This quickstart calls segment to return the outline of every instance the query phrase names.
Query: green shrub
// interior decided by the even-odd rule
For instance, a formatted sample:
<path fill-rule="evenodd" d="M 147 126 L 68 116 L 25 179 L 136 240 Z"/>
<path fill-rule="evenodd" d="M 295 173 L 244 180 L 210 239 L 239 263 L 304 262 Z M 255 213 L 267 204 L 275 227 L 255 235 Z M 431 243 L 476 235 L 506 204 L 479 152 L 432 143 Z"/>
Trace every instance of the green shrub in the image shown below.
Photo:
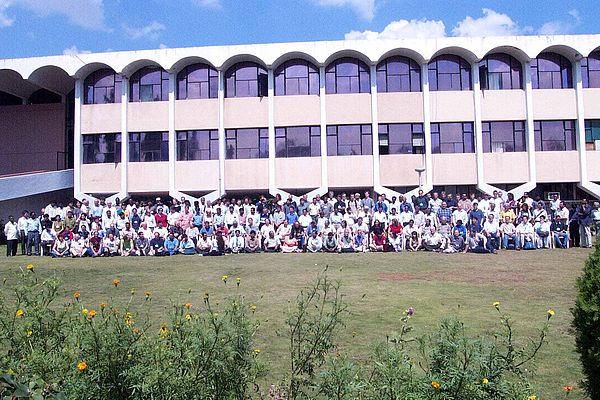
<path fill-rule="evenodd" d="M 595 250 L 586 261 L 582 274 L 577 280 L 578 295 L 575 306 L 572 311 L 573 317 L 573 327 L 575 328 L 576 348 L 579 353 L 585 379 L 583 383 L 586 390 L 592 400 L 600 400 L 600 241 L 597 241 Z"/>

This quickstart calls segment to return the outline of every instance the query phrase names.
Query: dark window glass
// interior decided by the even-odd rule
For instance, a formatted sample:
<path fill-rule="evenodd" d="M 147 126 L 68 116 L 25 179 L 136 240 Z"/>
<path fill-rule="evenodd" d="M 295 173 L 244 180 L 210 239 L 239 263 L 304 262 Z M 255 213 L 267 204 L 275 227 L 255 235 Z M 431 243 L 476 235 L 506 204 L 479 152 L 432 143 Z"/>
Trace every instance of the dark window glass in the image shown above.
<path fill-rule="evenodd" d="M 319 95 L 319 69 L 311 63 L 305 60 L 299 59 L 295 59 L 286 62 L 279 66 L 274 72 L 275 78 L 275 96 L 288 95 Z"/>
<path fill-rule="evenodd" d="M 177 160 L 180 161 L 203 160 L 219 160 L 218 130 L 199 130 L 197 131 L 181 131 L 177 132 Z"/>
<path fill-rule="evenodd" d="M 241 62 L 234 65 L 227 70 L 225 74 L 225 97 L 231 98 L 236 97 L 260 97 L 268 95 L 268 81 L 266 69 L 254 62 Z"/>
<path fill-rule="evenodd" d="M 195 64 L 186 67 L 177 74 L 177 99 L 181 100 L 188 99 L 201 99 L 218 98 L 218 74 L 217 70 L 205 64 Z"/>
<path fill-rule="evenodd" d="M 587 58 L 583 58 L 581 61 L 582 83 L 584 88 L 600 88 L 600 51 L 595 51 L 590 54 Z"/>
<path fill-rule="evenodd" d="M 121 76 L 111 69 L 99 69 L 91 74 L 84 80 L 84 104 L 98 104 L 121 103 L 121 96 L 122 80 Z"/>
<path fill-rule="evenodd" d="M 598 140 L 600 140 L 600 120 L 585 120 L 585 134 L 586 142 L 589 143 L 593 143 Z"/>
<path fill-rule="evenodd" d="M 534 121 L 535 151 L 567 151 L 576 150 L 576 136 L 575 121 L 571 120 L 559 120 L 555 121 Z"/>
<path fill-rule="evenodd" d="M 525 129 L 525 121 L 502 121 L 498 122 L 482 122 L 483 146 L 483 151 L 487 153 L 496 152 L 522 152 L 526 151 Z"/>
<path fill-rule="evenodd" d="M 521 63 L 516 59 L 508 54 L 500 53 L 496 53 L 486 56 L 479 64 L 481 88 L 485 90 L 495 90 L 518 89 L 522 89 L 522 70 Z"/>
<path fill-rule="evenodd" d="M 62 97 L 58 94 L 42 88 L 43 89 L 39 89 L 31 94 L 28 99 L 27 104 L 58 104 L 62 102 Z"/>
<path fill-rule="evenodd" d="M 407 57 L 397 56 L 393 56 L 384 60 L 377 65 L 377 88 L 379 92 L 421 92 L 421 70 L 419 64 Z"/>
<path fill-rule="evenodd" d="M 333 125 L 327 126 L 327 156 L 333 156 L 364 155 L 372 155 L 372 136 L 371 125 L 363 124 L 365 125 Z"/>
<path fill-rule="evenodd" d="M 370 71 L 368 66 L 363 62 L 355 58 L 345 57 L 337 60 L 328 65 L 326 69 L 326 81 L 325 85 L 327 94 L 359 93 L 370 93 Z"/>
<path fill-rule="evenodd" d="M 457 123 L 431 123 L 432 149 L 432 153 L 475 153 L 473 123 L 471 122 Z"/>
<path fill-rule="evenodd" d="M 541 54 L 536 58 L 531 60 L 531 76 L 533 89 L 558 89 L 573 88 L 573 84 L 571 64 L 569 60 L 563 56 L 555 53 L 546 52 Z"/>
<path fill-rule="evenodd" d="M 379 124 L 379 151 L 381 155 L 390 154 L 422 154 L 424 151 L 424 141 L 423 124 L 419 123 L 415 124 L 405 123 L 407 124 Z"/>
<path fill-rule="evenodd" d="M 250 159 L 267 158 L 269 157 L 268 148 L 268 128 L 247 128 L 243 129 L 226 129 L 226 159 Z"/>
<path fill-rule="evenodd" d="M 116 163 L 121 162 L 121 134 L 113 133 L 108 134 L 90 134 L 82 135 L 83 155 L 83 164 Z"/>
<path fill-rule="evenodd" d="M 0 91 L 0 106 L 17 105 L 22 105 L 23 103 L 22 99 L 18 97 L 2 91 Z"/>
<path fill-rule="evenodd" d="M 276 128 L 275 133 L 275 139 L 276 157 L 281 158 L 304 157 L 317 157 L 321 155 L 320 142 L 320 127 L 316 126 L 304 126 L 302 127 L 288 127 Z"/>
<path fill-rule="evenodd" d="M 448 54 L 439 56 L 430 61 L 428 66 L 429 82 L 429 87 L 431 91 L 451 91 L 472 90 L 471 67 L 469 63 L 459 56 Z"/>
<path fill-rule="evenodd" d="M 163 69 L 159 67 L 144 67 L 133 74 L 130 80 L 130 102 L 143 102 L 168 101 L 169 93 L 169 74 Z"/>
<path fill-rule="evenodd" d="M 142 132 L 138 133 L 130 133 L 129 138 L 129 162 L 136 162 L 169 161 L 168 136 L 168 132 Z"/>

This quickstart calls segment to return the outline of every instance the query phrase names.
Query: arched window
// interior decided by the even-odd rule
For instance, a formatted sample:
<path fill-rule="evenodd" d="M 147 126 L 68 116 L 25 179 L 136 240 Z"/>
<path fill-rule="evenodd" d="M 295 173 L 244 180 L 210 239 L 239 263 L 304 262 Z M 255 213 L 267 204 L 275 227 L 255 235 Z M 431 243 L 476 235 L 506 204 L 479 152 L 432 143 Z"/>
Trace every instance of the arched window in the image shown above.
<path fill-rule="evenodd" d="M 531 75 L 533 89 L 558 89 L 573 88 L 573 84 L 571 64 L 569 60 L 563 56 L 555 53 L 547 52 L 539 54 L 537 58 L 531 60 Z"/>
<path fill-rule="evenodd" d="M 294 59 L 285 62 L 275 70 L 275 96 L 290 95 L 319 95 L 319 87 L 320 83 L 319 76 L 319 69 L 311 63 L 302 59 Z"/>
<path fill-rule="evenodd" d="M 393 56 L 384 60 L 377 65 L 377 88 L 378 92 L 421 92 L 421 69 L 418 63 L 408 57 L 398 56 Z"/>
<path fill-rule="evenodd" d="M 337 60 L 328 65 L 326 69 L 326 94 L 357 93 L 370 93 L 370 76 L 369 67 L 363 62 L 355 58 L 345 57 Z"/>
<path fill-rule="evenodd" d="M 217 70 L 205 64 L 193 64 L 182 69 L 177 76 L 177 99 L 181 100 L 188 99 L 206 99 L 218 97 L 218 74 Z"/>
<path fill-rule="evenodd" d="M 451 91 L 472 90 L 471 67 L 469 63 L 461 57 L 456 55 L 446 54 L 437 57 L 430 61 L 428 66 L 429 82 L 429 89 L 432 91 Z"/>
<path fill-rule="evenodd" d="M 240 97 L 258 97 L 267 96 L 268 92 L 268 81 L 266 69 L 254 62 L 241 62 L 234 65 L 227 70 L 225 76 L 226 82 L 225 93 L 225 97 L 229 98 Z"/>
<path fill-rule="evenodd" d="M 144 67 L 133 74 L 130 80 L 130 84 L 131 102 L 143 102 L 164 101 L 168 101 L 169 89 L 169 74 L 163 69 L 159 67 Z"/>
<path fill-rule="evenodd" d="M 84 89 L 85 93 L 84 98 L 84 104 L 102 104 L 121 103 L 121 91 L 122 79 L 120 75 L 110 68 L 106 68 L 95 71 L 89 75 L 84 82 Z"/>
<path fill-rule="evenodd" d="M 500 53 L 495 53 L 486 56 L 479 64 L 481 89 L 488 90 L 522 89 L 522 67 L 520 62 L 515 58 L 508 54 Z"/>
<path fill-rule="evenodd" d="M 588 57 L 581 60 L 582 82 L 584 88 L 600 88 L 600 51 L 596 51 L 591 53 Z"/>

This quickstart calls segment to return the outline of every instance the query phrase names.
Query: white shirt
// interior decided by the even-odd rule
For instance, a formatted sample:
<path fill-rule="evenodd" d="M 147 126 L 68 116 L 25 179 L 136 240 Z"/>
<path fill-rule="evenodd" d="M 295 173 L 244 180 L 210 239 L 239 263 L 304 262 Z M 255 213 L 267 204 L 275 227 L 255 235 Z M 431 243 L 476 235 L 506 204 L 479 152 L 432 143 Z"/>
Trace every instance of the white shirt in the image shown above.
<path fill-rule="evenodd" d="M 236 236 L 231 237 L 230 242 L 230 246 L 233 251 L 237 251 L 238 252 L 242 249 L 244 248 L 245 244 L 244 238 L 241 236 L 234 235 Z"/>
<path fill-rule="evenodd" d="M 19 231 L 27 231 L 27 221 L 28 219 L 23 216 L 19 218 L 17 222 L 17 227 Z"/>
<path fill-rule="evenodd" d="M 458 210 L 458 209 L 454 211 L 452 215 L 452 220 L 453 224 L 456 224 L 458 220 L 461 220 L 463 223 L 464 225 L 467 221 L 468 223 L 468 216 L 466 211 L 464 210 Z"/>
<path fill-rule="evenodd" d="M 4 228 L 4 232 L 6 236 L 7 240 L 17 240 L 18 238 L 18 233 L 17 224 L 11 221 L 7 222 Z"/>

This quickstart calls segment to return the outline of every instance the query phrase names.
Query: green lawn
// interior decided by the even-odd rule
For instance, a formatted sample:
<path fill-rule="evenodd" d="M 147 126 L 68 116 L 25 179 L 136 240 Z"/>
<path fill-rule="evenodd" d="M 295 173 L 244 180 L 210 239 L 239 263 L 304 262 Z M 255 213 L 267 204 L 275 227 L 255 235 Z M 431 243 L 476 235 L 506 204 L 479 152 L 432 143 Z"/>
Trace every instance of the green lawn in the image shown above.
<path fill-rule="evenodd" d="M 240 290 L 247 302 L 257 304 L 256 318 L 262 321 L 256 344 L 262 349 L 261 357 L 270 367 L 269 382 L 277 382 L 285 371 L 286 339 L 276 334 L 285 329 L 283 322 L 288 308 L 301 288 L 309 282 L 328 264 L 330 276 L 342 281 L 343 290 L 352 312 L 339 336 L 340 351 L 356 357 L 366 357 L 370 344 L 397 330 L 402 312 L 411 305 L 417 310 L 413 322 L 417 333 L 424 333 L 434 328 L 444 316 L 457 315 L 472 332 L 485 332 L 498 326 L 499 318 L 491 303 L 501 301 L 501 307 L 513 317 L 518 335 L 531 335 L 545 322 L 547 308 L 552 308 L 557 312 L 552 321 L 548 344 L 543 349 L 537 363 L 537 372 L 533 380 L 539 399 L 561 399 L 563 385 L 571 384 L 575 387 L 570 399 L 585 399 L 577 383 L 582 377 L 570 325 L 575 293 L 574 283 L 590 250 L 577 248 L 568 250 L 551 250 L 527 252 L 502 252 L 498 255 L 386 254 L 313 255 L 295 254 L 234 255 L 222 257 L 128 258 L 65 260 L 54 260 L 47 258 L 0 258 L 0 276 L 8 278 L 17 267 L 32 263 L 41 276 L 56 274 L 64 281 L 65 299 L 77 291 L 81 291 L 83 304 L 91 308 L 111 298 L 129 299 L 131 288 L 136 288 L 141 297 L 145 291 L 152 291 L 156 323 L 169 306 L 171 300 L 202 305 L 204 293 L 209 291 L 214 302 L 236 292 L 235 277 L 242 278 Z M 123 282 L 117 291 L 110 282 L 117 277 Z M 220 279 L 224 274 L 232 277 L 226 287 Z"/>

